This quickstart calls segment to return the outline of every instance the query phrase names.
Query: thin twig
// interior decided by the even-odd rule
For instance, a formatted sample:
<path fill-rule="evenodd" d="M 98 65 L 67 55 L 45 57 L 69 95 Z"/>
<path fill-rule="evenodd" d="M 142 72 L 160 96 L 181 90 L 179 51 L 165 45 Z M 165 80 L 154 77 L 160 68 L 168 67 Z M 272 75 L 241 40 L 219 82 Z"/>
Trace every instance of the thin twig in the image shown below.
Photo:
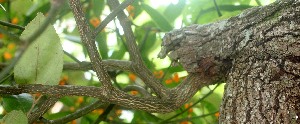
<path fill-rule="evenodd" d="M 166 122 L 171 124 L 172 123 L 176 123 L 187 120 L 192 120 L 201 118 L 213 115 L 217 112 L 213 112 L 211 113 L 205 114 L 197 116 L 195 116 L 187 118 L 179 119 L 172 121 L 170 121 Z"/>
<path fill-rule="evenodd" d="M 69 4 L 74 15 L 75 20 L 78 28 L 79 30 L 80 36 L 85 48 L 86 48 L 92 64 L 93 69 L 96 73 L 98 78 L 103 85 L 104 89 L 107 93 L 107 96 L 109 91 L 109 90 L 114 88 L 112 85 L 111 81 L 110 83 L 110 78 L 108 74 L 105 66 L 102 61 L 95 43 L 95 38 L 91 37 L 91 34 L 92 32 L 87 22 L 84 11 L 82 10 L 82 6 L 80 2 L 80 0 L 69 0 Z"/>
<path fill-rule="evenodd" d="M 79 109 L 76 111 L 68 115 L 58 119 L 53 120 L 49 120 L 49 123 L 54 124 L 62 123 L 66 123 L 81 117 L 89 113 L 94 110 L 103 106 L 108 105 L 104 103 L 99 100 L 97 100 L 97 101 L 80 109 Z"/>
<path fill-rule="evenodd" d="M 222 15 L 218 6 L 216 2 L 216 0 L 213 0 L 214 4 L 215 7 L 219 17 L 223 16 Z"/>
<path fill-rule="evenodd" d="M 0 20 L 0 24 L 4 26 L 5 26 L 18 29 L 21 30 L 25 30 L 25 28 L 21 26 L 10 23 Z"/>
<path fill-rule="evenodd" d="M 64 54 L 71 58 L 73 60 L 78 63 L 81 63 L 81 61 L 79 61 L 76 57 L 69 53 L 63 50 Z"/>
<path fill-rule="evenodd" d="M 162 123 L 167 122 L 172 119 L 175 118 L 180 115 L 187 111 L 191 108 L 195 106 L 197 104 L 202 101 L 207 97 L 214 92 L 214 90 L 221 84 L 217 84 L 214 88 L 215 89 L 210 90 L 206 95 L 202 97 L 194 103 L 192 103 L 194 104 L 186 108 L 182 111 L 179 113 L 178 113 L 175 115 L 161 122 Z"/>
<path fill-rule="evenodd" d="M 92 37 L 94 37 L 95 38 L 99 32 L 101 32 L 106 26 L 106 25 L 114 19 L 120 11 L 122 11 L 134 1 L 135 0 L 127 0 L 123 2 L 121 3 L 123 4 L 121 4 L 112 11 L 101 23 L 95 30 L 93 34 L 92 33 Z"/>
<path fill-rule="evenodd" d="M 118 15 L 118 20 L 119 20 L 124 32 L 126 40 L 126 44 L 130 55 L 130 59 L 133 63 L 133 65 L 134 73 L 138 75 L 145 83 L 145 84 L 151 88 L 158 97 L 163 98 L 167 98 L 168 96 L 166 87 L 165 87 L 160 83 L 158 79 L 157 80 L 149 69 L 148 69 L 143 61 L 137 45 L 135 39 L 134 34 L 131 28 L 131 23 L 127 16 L 126 16 L 124 12 L 121 11 Z M 119 1 L 117 0 L 108 0 L 108 4 L 112 10 L 113 10 L 120 5 Z"/>
<path fill-rule="evenodd" d="M 120 70 L 124 71 L 133 72 L 132 68 L 131 67 L 132 62 L 124 60 L 117 60 L 109 59 L 107 60 L 103 60 L 103 62 L 108 69 L 109 70 Z M 63 70 L 79 70 L 84 71 L 93 70 L 90 62 L 83 61 L 79 63 L 73 63 L 75 62 L 69 63 L 64 63 L 63 68 Z M 2 63 L 0 63 L 0 69 L 3 68 L 4 68 L 10 64 Z M 0 82 L 2 82 L 1 80 Z"/>

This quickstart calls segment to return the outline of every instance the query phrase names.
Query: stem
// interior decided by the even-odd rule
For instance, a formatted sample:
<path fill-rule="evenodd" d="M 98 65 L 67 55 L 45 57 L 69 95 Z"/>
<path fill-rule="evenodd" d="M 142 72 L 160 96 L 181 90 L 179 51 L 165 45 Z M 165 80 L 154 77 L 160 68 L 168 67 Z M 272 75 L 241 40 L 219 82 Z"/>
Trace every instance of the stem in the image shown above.
<path fill-rule="evenodd" d="M 3 21 L 0 20 L 0 23 L 1 25 L 9 27 L 14 28 L 21 30 L 25 30 L 25 28 L 21 26 L 10 23 Z"/>
<path fill-rule="evenodd" d="M 146 66 L 143 61 L 137 45 L 135 39 L 133 32 L 131 28 L 131 23 L 129 19 L 127 17 L 124 12 L 120 12 L 118 15 L 118 20 L 119 20 L 125 34 L 126 42 L 127 47 L 129 52 L 131 61 L 134 62 L 131 64 L 135 74 L 136 74 L 143 80 L 145 84 L 151 88 L 158 97 L 162 98 L 166 98 L 168 97 L 167 93 L 167 89 L 159 82 L 159 80 L 154 77 L 152 73 Z M 112 10 L 116 9 L 120 4 L 118 0 L 108 0 L 108 4 Z"/>
<path fill-rule="evenodd" d="M 79 30 L 82 41 L 84 45 L 87 50 L 89 57 L 90 57 L 93 69 L 96 73 L 98 78 L 103 85 L 105 91 L 107 91 L 107 97 L 111 88 L 112 90 L 113 88 L 111 81 L 110 83 L 110 78 L 108 74 L 105 66 L 100 56 L 95 43 L 95 39 L 91 36 L 92 31 L 88 25 L 87 20 L 81 6 L 80 0 L 69 0 L 69 4 L 74 15 L 77 26 Z"/>
<path fill-rule="evenodd" d="M 117 15 L 118 13 L 122 11 L 134 1 L 135 0 L 127 0 L 125 1 L 113 10 L 101 23 L 96 29 L 92 35 L 93 38 L 95 38 L 97 34 L 98 34 L 105 28 L 107 24 L 113 20 Z"/>
<path fill-rule="evenodd" d="M 89 113 L 94 110 L 103 106 L 108 105 L 104 103 L 99 100 L 97 100 L 97 101 L 93 103 L 78 110 L 64 117 L 57 119 L 53 120 L 49 120 L 49 123 L 54 124 L 62 123 L 66 123 L 81 117 Z"/>

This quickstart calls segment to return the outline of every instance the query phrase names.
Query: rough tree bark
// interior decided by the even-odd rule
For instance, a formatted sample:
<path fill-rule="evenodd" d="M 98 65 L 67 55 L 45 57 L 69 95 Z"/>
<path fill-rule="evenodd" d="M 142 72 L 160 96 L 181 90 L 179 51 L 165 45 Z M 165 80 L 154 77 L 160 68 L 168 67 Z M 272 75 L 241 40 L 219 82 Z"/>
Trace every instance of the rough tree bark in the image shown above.
<path fill-rule="evenodd" d="M 279 1 L 267 6 L 252 8 L 235 17 L 214 23 L 203 25 L 194 25 L 179 29 L 166 34 L 163 40 L 162 49 L 159 55 L 160 59 L 168 56 L 175 61 L 180 62 L 189 74 L 185 80 L 175 88 L 169 89 L 163 86 L 152 74 L 146 67 L 140 57 L 135 41 L 130 24 L 123 12 L 119 13 L 118 17 L 124 30 L 126 37 L 126 43 L 132 60 L 128 61 L 108 60 L 102 61 L 95 46 L 94 40 L 99 30 L 91 30 L 87 25 L 87 20 L 84 16 L 80 0 L 69 0 L 70 5 L 76 21 L 82 39 L 91 59 L 91 66 L 88 64 L 84 64 L 95 71 L 102 84 L 102 87 L 74 86 L 64 86 L 33 84 L 13 86 L 8 86 L 0 85 L 0 94 L 40 93 L 44 95 L 49 95 L 56 98 L 66 96 L 85 96 L 94 97 L 99 99 L 98 103 L 119 105 L 133 109 L 144 110 L 150 112 L 170 112 L 179 108 L 187 101 L 201 88 L 207 85 L 224 81 L 227 82 L 221 109 L 220 123 L 300 123 L 300 22 L 300 0 L 285 0 Z M 137 74 L 151 89 L 155 95 L 150 95 L 146 97 L 139 97 L 133 96 L 112 86 L 109 75 L 106 70 L 108 68 L 130 71 Z M 109 5 L 113 8 L 118 8 L 119 4 L 117 0 L 109 0 Z M 75 113 L 87 113 L 94 109 L 83 109 Z M 33 123 L 41 114 L 32 114 L 35 119 L 31 119 Z M 72 115 L 72 120 L 81 116 L 83 115 Z M 52 102 L 49 103 L 44 106 L 51 106 Z M 89 106 L 85 108 L 95 108 L 97 107 Z M 77 68 L 85 68 L 80 65 Z"/>
<path fill-rule="evenodd" d="M 162 49 L 159 57 L 163 58 L 167 55 L 175 61 L 179 61 L 189 73 L 203 74 L 214 81 L 224 80 L 227 82 L 224 96 L 221 108 L 220 123 L 300 123 L 300 27 L 300 0 L 282 0 L 267 6 L 248 9 L 238 16 L 226 20 L 204 25 L 194 25 L 170 32 L 165 36 Z"/>

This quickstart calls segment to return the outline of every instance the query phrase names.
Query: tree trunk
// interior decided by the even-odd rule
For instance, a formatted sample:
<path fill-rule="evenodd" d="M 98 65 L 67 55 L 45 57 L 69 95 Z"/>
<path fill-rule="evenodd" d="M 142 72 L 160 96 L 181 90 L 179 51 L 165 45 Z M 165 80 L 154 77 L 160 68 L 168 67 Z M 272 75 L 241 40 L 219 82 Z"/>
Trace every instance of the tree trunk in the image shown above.
<path fill-rule="evenodd" d="M 262 7 L 258 7 L 247 10 L 238 16 L 222 21 L 215 23 L 203 25 L 194 25 L 173 31 L 166 34 L 159 57 L 163 58 L 167 55 L 175 61 L 179 61 L 189 73 L 196 73 L 203 74 L 210 78 L 212 82 L 219 82 L 223 80 L 227 82 L 223 100 L 221 107 L 220 123 L 300 123 L 300 27 L 300 0 L 286 0 L 284 1 L 278 1 L 270 5 Z"/>

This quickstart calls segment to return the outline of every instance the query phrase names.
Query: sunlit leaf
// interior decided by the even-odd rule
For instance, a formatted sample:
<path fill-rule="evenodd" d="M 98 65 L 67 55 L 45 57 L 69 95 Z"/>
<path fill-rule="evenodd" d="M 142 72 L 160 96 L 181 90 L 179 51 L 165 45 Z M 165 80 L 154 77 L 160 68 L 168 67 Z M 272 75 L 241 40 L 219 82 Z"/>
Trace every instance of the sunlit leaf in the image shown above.
<path fill-rule="evenodd" d="M 4 124 L 28 124 L 28 120 L 25 114 L 21 111 L 18 111 L 14 110 L 10 112 L 5 116 L 4 117 L 1 123 Z"/>
<path fill-rule="evenodd" d="M 63 52 L 62 47 L 60 43 L 60 40 L 53 26 L 48 26 L 48 27 L 41 36 L 38 37 L 28 48 L 20 60 L 17 64 L 14 69 L 14 75 L 17 83 L 23 83 L 48 84 L 53 85 L 58 84 L 62 72 L 63 64 Z M 32 33 L 38 29 L 45 19 L 45 17 L 39 12 L 35 19 L 28 24 L 22 34 L 20 38 L 24 39 L 28 38 Z"/>
<path fill-rule="evenodd" d="M 32 7 L 33 3 L 31 0 L 14 0 L 13 2 L 12 0 L 11 7 L 14 11 L 15 11 L 24 15 L 26 15 L 27 11 Z"/>
<path fill-rule="evenodd" d="M 164 16 L 166 17 L 168 21 L 173 22 L 174 22 L 176 18 L 180 15 L 181 15 L 182 12 L 184 7 L 185 7 L 185 4 L 186 0 L 179 0 L 177 4 L 172 4 L 168 5 L 168 6 L 164 12 Z"/>
<path fill-rule="evenodd" d="M 150 16 L 157 25 L 160 29 L 161 28 L 162 31 L 168 31 L 172 30 L 172 26 L 170 24 L 163 15 L 159 13 L 159 12 L 148 5 L 145 4 L 141 4 L 141 5 L 143 8 Z"/>

